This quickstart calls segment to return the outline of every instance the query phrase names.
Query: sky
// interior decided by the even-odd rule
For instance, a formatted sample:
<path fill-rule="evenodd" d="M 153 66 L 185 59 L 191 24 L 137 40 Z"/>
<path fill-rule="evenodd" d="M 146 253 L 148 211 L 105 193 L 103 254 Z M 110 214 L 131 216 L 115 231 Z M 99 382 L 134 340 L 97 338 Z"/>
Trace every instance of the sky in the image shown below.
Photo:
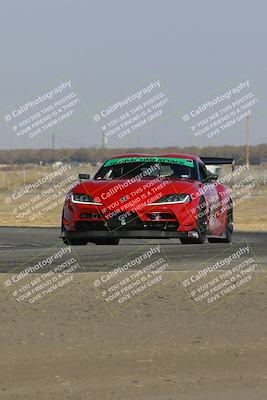
<path fill-rule="evenodd" d="M 252 3 L 241 0 L 232 1 L 198 0 L 193 1 L 167 0 L 159 2 L 152 0 L 108 0 L 104 1 L 76 0 L 15 0 L 1 1 L 0 28 L 1 53 L 0 70 L 0 124 L 1 148 L 91 147 L 104 145 L 108 147 L 164 146 L 199 146 L 244 145 L 247 131 L 252 144 L 266 143 L 266 130 L 267 72 L 266 47 L 267 27 L 266 23 L 267 5 L 265 1 L 256 0 Z M 31 108 L 20 114 L 21 106 L 30 102 Z M 199 107 L 206 104 L 208 108 L 203 112 Z M 112 112 L 114 104 L 120 104 L 119 108 Z M 46 98 L 47 93 L 52 93 L 51 98 Z M 36 98 L 39 103 L 32 105 Z"/>

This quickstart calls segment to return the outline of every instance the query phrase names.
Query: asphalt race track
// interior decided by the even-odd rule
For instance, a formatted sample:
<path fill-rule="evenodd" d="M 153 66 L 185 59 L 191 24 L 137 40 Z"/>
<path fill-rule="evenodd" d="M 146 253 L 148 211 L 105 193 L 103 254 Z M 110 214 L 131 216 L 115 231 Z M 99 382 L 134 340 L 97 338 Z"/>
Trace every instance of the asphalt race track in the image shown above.
<path fill-rule="evenodd" d="M 59 228 L 28 228 L 0 227 L 0 247 L 1 259 L 0 272 L 9 272 L 14 268 L 18 267 L 32 258 L 37 257 L 44 251 L 58 244 L 63 244 L 59 237 L 60 233 Z M 199 268 L 200 264 L 220 254 L 225 250 L 229 250 L 229 244 L 212 244 L 206 243 L 203 245 L 181 245 L 178 239 L 158 240 L 170 263 L 172 269 L 178 271 Z M 74 246 L 75 251 L 78 255 L 83 267 L 86 272 L 100 271 L 105 268 L 114 260 L 122 258 L 141 246 L 150 243 L 154 243 L 154 240 L 143 240 L 125 239 L 120 241 L 119 246 L 97 246 L 93 244 L 89 244 L 86 246 Z M 247 243 L 250 247 L 254 254 L 260 267 L 264 269 L 267 267 L 267 233 L 263 232 L 239 232 L 234 235 L 232 246 L 241 242 Z"/>

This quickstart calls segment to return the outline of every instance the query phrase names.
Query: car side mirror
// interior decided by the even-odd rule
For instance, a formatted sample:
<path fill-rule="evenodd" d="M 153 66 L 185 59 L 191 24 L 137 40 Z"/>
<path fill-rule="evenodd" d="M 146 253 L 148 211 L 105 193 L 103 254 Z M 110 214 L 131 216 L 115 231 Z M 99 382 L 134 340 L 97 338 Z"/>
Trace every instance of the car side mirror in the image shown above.
<path fill-rule="evenodd" d="M 210 182 L 214 182 L 218 180 L 218 175 L 216 174 L 210 174 L 208 178 L 209 183 Z"/>
<path fill-rule="evenodd" d="M 90 180 L 90 174 L 85 174 L 81 173 L 78 175 L 79 178 L 80 183 L 82 180 Z"/>

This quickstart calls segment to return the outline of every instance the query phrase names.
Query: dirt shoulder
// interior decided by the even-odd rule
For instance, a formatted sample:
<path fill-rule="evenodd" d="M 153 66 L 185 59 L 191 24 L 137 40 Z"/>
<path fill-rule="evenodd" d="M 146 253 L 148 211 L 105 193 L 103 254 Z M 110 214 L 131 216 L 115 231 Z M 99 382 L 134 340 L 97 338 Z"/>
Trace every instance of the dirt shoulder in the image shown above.
<path fill-rule="evenodd" d="M 75 274 L 75 288 L 33 309 L 27 314 L 21 315 L 2 291 L 0 295 L 1 323 L 1 373 L 0 398 L 4 400 L 66 399 L 125 400 L 179 400 L 248 399 L 258 400 L 267 398 L 267 345 L 266 273 L 262 272 L 256 285 L 228 299 L 203 316 L 197 314 L 185 292 L 178 283 L 179 272 L 170 272 L 170 282 L 127 307 L 117 309 L 115 315 L 110 315 L 90 284 L 90 280 L 98 278 L 98 273 Z"/>

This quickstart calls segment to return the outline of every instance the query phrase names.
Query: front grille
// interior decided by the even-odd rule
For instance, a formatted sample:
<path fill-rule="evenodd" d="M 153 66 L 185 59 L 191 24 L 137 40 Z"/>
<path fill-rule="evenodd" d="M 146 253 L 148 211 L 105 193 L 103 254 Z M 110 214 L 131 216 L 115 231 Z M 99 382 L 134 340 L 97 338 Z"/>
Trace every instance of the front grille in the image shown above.
<path fill-rule="evenodd" d="M 122 228 L 129 229 L 143 229 L 143 223 L 141 219 L 139 217 L 137 213 L 133 212 L 130 212 L 126 213 L 119 213 L 111 218 L 111 219 L 107 220 L 106 223 L 109 229 L 124 229 Z"/>
<path fill-rule="evenodd" d="M 147 227 L 146 228 L 146 229 L 151 230 L 170 231 L 174 231 L 178 230 L 179 226 L 178 222 L 146 222 Z"/>
<path fill-rule="evenodd" d="M 75 226 L 75 230 L 78 232 L 82 232 L 86 231 L 95 230 L 106 231 L 107 229 L 107 228 L 102 221 L 78 221 Z"/>
<path fill-rule="evenodd" d="M 102 215 L 99 213 L 81 213 L 80 216 L 81 219 L 98 219 L 102 218 Z"/>
<path fill-rule="evenodd" d="M 169 220 L 176 221 L 176 220 L 175 216 L 171 213 L 164 212 L 166 213 L 158 212 L 151 212 L 153 213 L 148 213 L 146 214 L 148 218 L 154 221 L 165 220 Z"/>
<path fill-rule="evenodd" d="M 126 213 L 120 213 L 108 220 L 96 221 L 81 221 L 77 222 L 75 227 L 76 231 L 101 230 L 99 231 L 128 230 L 146 230 L 175 231 L 178 229 L 179 225 L 177 221 L 171 221 L 167 222 L 161 221 L 147 221 L 143 222 L 139 217 L 137 213 L 131 213 L 126 215 Z"/>

